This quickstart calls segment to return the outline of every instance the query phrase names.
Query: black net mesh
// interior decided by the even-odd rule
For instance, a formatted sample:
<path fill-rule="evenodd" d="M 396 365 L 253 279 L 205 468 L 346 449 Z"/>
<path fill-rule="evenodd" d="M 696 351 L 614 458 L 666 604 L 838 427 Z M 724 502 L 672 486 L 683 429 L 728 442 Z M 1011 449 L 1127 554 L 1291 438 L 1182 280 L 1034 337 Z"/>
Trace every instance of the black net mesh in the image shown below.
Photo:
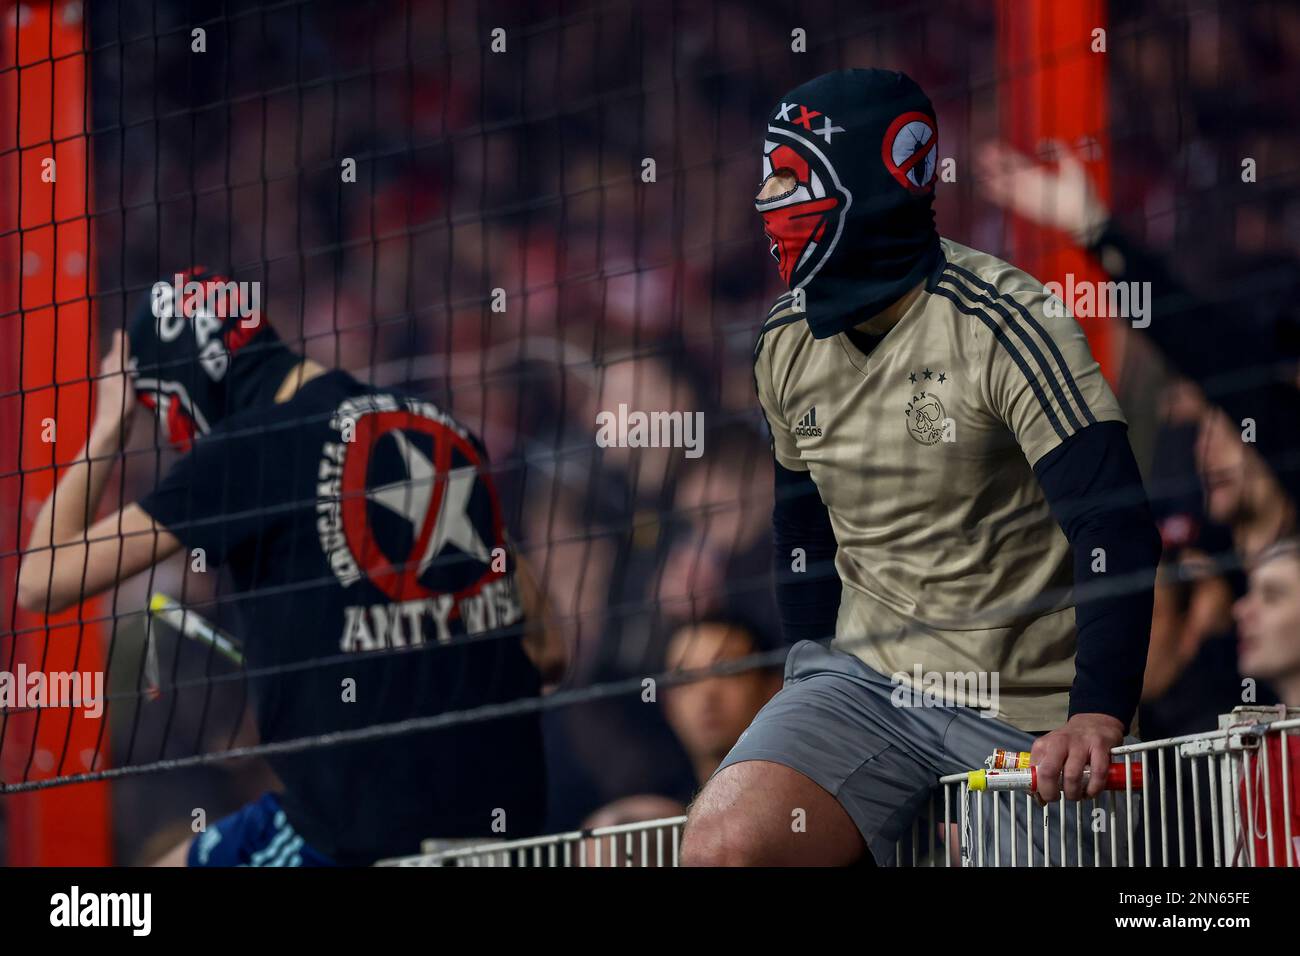
<path fill-rule="evenodd" d="M 983 190 L 975 151 L 1008 127 L 995 10 L 981 3 L 678 3 L 196 2 L 185 5 L 107 0 L 88 5 L 84 19 L 89 271 L 80 296 L 99 329 L 80 373 L 48 375 L 90 418 L 88 383 L 113 331 L 125 325 L 155 282 L 199 263 L 258 287 L 265 316 L 292 351 L 368 385 L 429 400 L 475 433 L 500 499 L 501 522 L 545 600 L 545 617 L 569 660 L 552 694 L 456 696 L 477 680 L 500 682 L 502 672 L 460 663 L 461 642 L 427 651 L 449 661 L 436 688 L 469 705 L 431 708 L 389 672 L 362 690 L 395 698 L 387 720 L 262 740 L 272 681 L 314 681 L 335 698 L 352 665 L 335 629 L 309 655 L 303 631 L 316 591 L 339 587 L 332 574 L 287 582 L 197 566 L 189 548 L 119 583 L 56 632 L 18 606 L 17 569 L 37 518 L 26 487 L 51 464 L 22 451 L 30 398 L 20 375 L 4 393 L 5 599 L 0 666 L 39 665 L 48 641 L 82 641 L 79 667 L 103 671 L 105 708 L 91 735 L 34 733 L 42 708 L 6 701 L 0 719 L 0 791 L 114 775 L 120 852 L 134 858 L 198 806 L 215 819 L 273 784 L 266 762 L 229 757 L 337 747 L 459 725 L 468 740 L 503 711 L 540 713 L 551 782 L 548 827 L 574 827 L 610 800 L 649 793 L 681 806 L 698 786 L 699 748 L 680 738 L 643 683 L 683 667 L 778 666 L 785 653 L 772 584 L 772 459 L 751 376 L 755 332 L 781 286 L 752 206 L 762 119 L 782 92 L 823 71 L 862 64 L 907 70 L 929 93 L 940 116 L 941 155 L 957 164 L 937 203 L 940 232 L 997 255 L 1010 255 L 1011 219 Z M 1207 298 L 1230 301 L 1244 334 L 1259 336 L 1258 360 L 1191 383 L 1164 371 L 1151 344 L 1131 334 L 1112 368 L 1160 517 L 1201 529 L 1177 547 L 1220 559 L 1224 575 L 1238 574 L 1228 525 L 1202 503 L 1194 437 L 1225 392 L 1261 408 L 1294 402 L 1294 382 L 1280 386 L 1275 364 L 1292 350 L 1298 212 L 1294 106 L 1275 95 L 1296 81 L 1296 16 L 1282 3 L 1122 4 L 1109 11 L 1109 171 L 1115 216 Z M 1222 663 L 1174 674 L 1148 705 L 1159 732 L 1194 730 L 1240 695 L 1223 607 L 1201 650 Z M 181 458 L 154 422 L 141 419 L 112 461 L 99 516 L 144 498 Z M 621 407 L 701 414 L 703 450 L 599 446 L 598 416 Z M 4 361 L 17 368 L 33 303 L 14 297 L 3 305 Z M 239 602 L 278 587 L 282 617 L 270 633 L 249 633 Z M 700 622 L 719 622 L 749 635 L 740 652 L 689 651 L 710 641 Z M 4 218 L 4 269 L 17 272 L 34 226 Z M 13 136 L 0 140 L 0 170 L 7 192 L 29 187 Z M 257 454 L 236 477 L 261 488 L 277 480 Z M 1288 447 L 1273 447 L 1272 465 L 1292 488 L 1295 463 Z M 1196 590 L 1174 573 L 1167 598 L 1185 607 Z M 263 559 L 299 565 L 301 537 Z M 295 422 L 266 423 L 278 443 L 295 444 Z M 1258 159 L 1260 182 L 1239 184 L 1242 157 Z M 413 653 L 379 634 L 377 657 Z M 14 97 L 20 73 L 11 56 L 0 69 Z M 488 640 L 519 641 L 518 626 Z"/>

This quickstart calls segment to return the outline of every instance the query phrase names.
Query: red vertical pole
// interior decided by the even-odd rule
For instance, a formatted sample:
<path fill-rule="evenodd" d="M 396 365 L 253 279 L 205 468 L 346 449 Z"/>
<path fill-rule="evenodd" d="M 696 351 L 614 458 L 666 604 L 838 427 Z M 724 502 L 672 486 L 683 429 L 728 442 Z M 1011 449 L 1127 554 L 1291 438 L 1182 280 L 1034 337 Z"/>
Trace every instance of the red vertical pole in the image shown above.
<path fill-rule="evenodd" d="M 18 550 L 25 542 L 34 514 L 54 486 L 56 470 L 80 452 L 88 433 L 98 348 L 90 301 L 93 280 L 87 215 L 90 193 L 87 90 L 81 2 L 1 3 L 0 116 L 0 347 L 0 426 L 6 431 L 0 452 L 4 617 L 0 640 L 0 669 L 24 663 L 29 671 L 103 671 L 104 665 L 103 627 L 93 621 L 104 610 L 97 601 L 49 618 L 16 610 L 13 592 Z M 108 784 L 88 784 L 3 796 L 11 865 L 105 865 L 112 861 Z M 109 737 L 102 719 L 90 719 L 79 709 L 51 708 L 1 717 L 0 780 L 11 783 L 103 768 Z M 51 420 L 55 441 L 46 441 Z"/>
<path fill-rule="evenodd" d="M 998 52 L 1003 136 L 1012 146 L 1036 156 L 1043 145 L 1056 139 L 1079 151 L 1104 199 L 1110 200 L 1107 53 L 1094 51 L 1098 30 L 1107 30 L 1105 0 L 1071 0 L 1067 4 L 1050 0 L 1000 0 L 998 7 Z M 1016 219 L 1011 232 L 1011 261 L 1044 282 L 1062 282 L 1071 272 L 1078 281 L 1104 281 L 1105 275 L 1065 235 Z M 1078 318 L 1107 377 L 1114 383 L 1114 359 L 1109 318 Z"/>

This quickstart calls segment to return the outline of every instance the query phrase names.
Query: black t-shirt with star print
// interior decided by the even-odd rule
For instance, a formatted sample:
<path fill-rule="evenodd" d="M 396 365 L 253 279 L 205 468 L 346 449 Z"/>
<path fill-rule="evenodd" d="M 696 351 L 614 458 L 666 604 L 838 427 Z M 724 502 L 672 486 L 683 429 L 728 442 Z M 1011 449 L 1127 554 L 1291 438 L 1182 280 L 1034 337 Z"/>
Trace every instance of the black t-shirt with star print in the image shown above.
<path fill-rule="evenodd" d="M 474 435 L 433 405 L 409 396 L 367 386 L 335 370 L 308 382 L 287 403 L 240 413 L 220 423 L 171 469 L 140 506 L 183 542 L 189 565 L 228 569 L 232 587 L 185 602 L 203 617 L 227 623 L 244 645 L 245 673 L 263 743 L 290 741 L 538 697 L 540 678 L 521 647 L 522 616 L 501 508 L 481 444 Z M 542 824 L 545 788 L 539 720 L 526 714 L 272 755 L 269 759 L 285 788 L 284 803 L 292 824 L 315 849 L 344 864 L 418 852 L 421 838 L 528 836 Z M 232 738 L 231 728 L 205 728 L 202 750 L 224 750 Z M 215 658 L 209 667 L 213 677 L 232 670 Z M 201 707 L 206 686 L 185 690 Z"/>

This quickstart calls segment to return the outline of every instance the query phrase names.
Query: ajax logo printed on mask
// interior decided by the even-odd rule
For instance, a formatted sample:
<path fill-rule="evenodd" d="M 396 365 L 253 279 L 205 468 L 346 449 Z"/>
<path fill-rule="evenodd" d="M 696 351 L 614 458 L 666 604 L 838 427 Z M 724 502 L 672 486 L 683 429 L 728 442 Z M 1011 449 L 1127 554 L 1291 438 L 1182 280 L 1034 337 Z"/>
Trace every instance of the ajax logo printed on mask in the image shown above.
<path fill-rule="evenodd" d="M 763 220 L 770 251 L 777 262 L 782 279 L 791 287 L 799 287 L 811 279 L 833 251 L 842 230 L 843 218 L 851 203 L 851 195 L 842 185 L 829 161 L 818 147 L 801 135 L 770 126 L 764 147 L 763 172 L 765 181 L 775 173 L 785 172 L 795 179 L 794 187 L 781 195 L 756 201 L 755 205 Z"/>

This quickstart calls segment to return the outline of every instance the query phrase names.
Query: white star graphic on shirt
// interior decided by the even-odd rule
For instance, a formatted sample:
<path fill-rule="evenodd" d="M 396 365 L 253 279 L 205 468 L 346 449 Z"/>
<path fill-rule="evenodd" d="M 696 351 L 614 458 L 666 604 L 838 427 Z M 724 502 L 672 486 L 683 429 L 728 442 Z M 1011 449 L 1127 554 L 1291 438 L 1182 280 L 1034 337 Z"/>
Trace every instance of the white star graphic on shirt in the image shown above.
<path fill-rule="evenodd" d="M 467 514 L 467 507 L 477 479 L 477 469 L 471 465 L 451 470 L 447 475 L 447 485 L 433 530 L 419 563 L 417 574 L 422 574 L 448 543 L 485 564 L 491 560 L 488 551 Z M 409 479 L 376 487 L 367 491 L 367 497 L 409 521 L 417 538 L 423 527 L 431 499 L 435 470 L 432 462 L 408 440 L 401 430 L 390 431 L 404 460 Z M 430 489 L 427 493 L 420 493 L 422 488 Z"/>

